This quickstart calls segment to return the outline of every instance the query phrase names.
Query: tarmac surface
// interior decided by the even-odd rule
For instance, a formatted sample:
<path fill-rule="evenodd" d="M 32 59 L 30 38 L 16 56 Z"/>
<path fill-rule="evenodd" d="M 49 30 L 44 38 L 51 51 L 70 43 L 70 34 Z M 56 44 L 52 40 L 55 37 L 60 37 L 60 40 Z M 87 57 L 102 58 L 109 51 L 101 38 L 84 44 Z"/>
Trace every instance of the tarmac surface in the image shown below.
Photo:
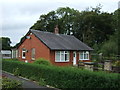
<path fill-rule="evenodd" d="M 13 74 L 3 71 L 2 74 L 4 76 L 14 80 L 18 80 L 18 81 L 22 82 L 22 86 L 23 90 L 27 89 L 27 90 L 31 89 L 29 90 L 33 89 L 31 90 L 37 90 L 35 89 L 40 90 L 42 89 L 47 90 L 57 90 L 59 89 L 45 87 L 43 86 L 38 85 L 37 83 L 29 80 L 21 77 L 15 76 Z"/>

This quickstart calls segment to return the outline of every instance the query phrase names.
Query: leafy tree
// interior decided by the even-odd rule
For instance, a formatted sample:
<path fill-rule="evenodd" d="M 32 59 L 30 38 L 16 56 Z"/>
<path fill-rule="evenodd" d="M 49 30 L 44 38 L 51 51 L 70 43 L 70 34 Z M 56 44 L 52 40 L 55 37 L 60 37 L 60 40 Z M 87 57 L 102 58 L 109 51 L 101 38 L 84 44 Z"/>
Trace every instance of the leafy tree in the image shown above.
<path fill-rule="evenodd" d="M 107 57 L 113 56 L 120 55 L 120 51 L 119 53 L 120 49 L 120 35 L 119 37 L 120 33 L 120 25 L 119 27 L 120 19 L 120 9 L 118 9 L 113 13 L 112 17 L 113 19 L 111 20 L 113 20 L 112 24 L 111 24 L 113 28 L 112 29 L 116 32 L 114 34 L 110 36 L 109 40 L 105 41 L 102 46 L 101 48 L 101 52 L 102 52 L 104 56 L 109 56 Z"/>
<path fill-rule="evenodd" d="M 65 34 L 69 35 L 74 34 L 75 34 L 75 33 L 77 29 L 77 27 L 75 27 L 75 25 L 77 22 L 76 21 L 80 13 L 78 10 L 73 10 L 75 9 L 67 7 L 65 8 L 60 8 L 56 10 L 58 15 L 59 21 L 58 23 L 60 23 L 60 28 L 61 26 L 60 30 L 64 30 L 62 32 Z"/>
<path fill-rule="evenodd" d="M 73 31 L 73 26 L 75 18 L 77 18 L 77 15 L 79 15 L 79 11 L 72 9 L 68 7 L 64 8 L 59 8 L 55 11 L 52 11 L 45 15 L 41 15 L 39 19 L 30 29 L 32 29 L 44 31 L 54 32 L 54 28 L 57 24 L 58 25 L 60 29 L 60 33 L 65 34 L 66 34 L 70 35 Z"/>
<path fill-rule="evenodd" d="M 39 20 L 30 28 L 33 29 L 39 30 L 52 32 L 54 31 L 54 27 L 57 23 L 58 27 L 59 25 L 60 33 L 70 35 L 72 34 L 73 35 L 84 42 L 85 43 L 94 48 L 95 52 L 100 53 L 102 52 L 104 55 L 105 56 L 109 56 L 120 55 L 120 36 L 119 38 L 120 32 L 120 25 L 119 27 L 120 19 L 120 9 L 118 9 L 114 12 L 113 13 L 103 12 L 101 10 L 102 7 L 99 5 L 95 7 L 97 8 L 89 8 L 86 10 L 80 12 L 77 10 L 73 10 L 75 9 L 67 7 L 65 8 L 58 8 L 57 10 L 49 12 L 49 13 L 45 15 L 41 15 Z"/>
<path fill-rule="evenodd" d="M 11 43 L 10 38 L 6 37 L 1 37 L 0 40 L 2 43 L 2 50 L 10 50 L 11 49 L 10 45 Z"/>
<path fill-rule="evenodd" d="M 100 44 L 107 40 L 110 35 L 113 34 L 115 29 L 113 29 L 113 20 L 112 15 L 114 14 L 110 14 L 106 12 L 102 12 L 100 11 L 101 7 L 100 5 L 98 6 L 95 7 L 97 8 L 92 8 L 91 6 L 91 10 L 89 9 L 80 12 L 77 10 L 73 10 L 75 9 L 67 7 L 65 8 L 59 8 L 55 11 L 52 11 L 45 15 L 41 15 L 39 19 L 31 28 L 32 29 L 34 29 L 44 31 L 54 32 L 54 26 L 57 24 L 59 27 L 61 35 L 62 34 L 73 35 L 84 42 L 90 46 L 93 46 L 95 44 Z"/>
<path fill-rule="evenodd" d="M 57 23 L 58 16 L 57 18 L 56 13 L 55 11 L 52 11 L 50 12 L 46 15 L 41 15 L 39 19 L 30 29 L 41 30 L 42 31 L 46 31 L 53 32 L 53 29 L 54 27 Z"/>
<path fill-rule="evenodd" d="M 120 51 L 119 53 L 120 49 L 120 8 L 116 10 L 115 11 L 113 14 L 113 24 L 114 30 L 115 30 L 117 34 L 116 35 L 116 39 L 118 43 L 116 44 L 118 48 L 118 52 L 117 55 L 120 55 Z"/>
<path fill-rule="evenodd" d="M 110 36 L 110 39 L 105 42 L 104 43 L 101 48 L 101 53 L 102 51 L 103 55 L 109 57 L 118 55 L 118 39 L 117 34 L 119 33 L 115 32 L 115 34 Z"/>
<path fill-rule="evenodd" d="M 93 44 L 98 44 L 102 43 L 106 40 L 108 40 L 108 36 L 112 34 L 114 31 L 112 28 L 111 23 L 112 25 L 112 19 L 111 17 L 112 15 L 108 13 L 97 13 L 98 11 L 97 12 L 93 11 L 82 11 L 80 14 L 79 18 L 78 19 L 79 22 L 77 24 L 79 23 L 78 29 L 76 34 L 75 35 L 75 36 L 84 42 L 91 46 L 95 45 Z"/>

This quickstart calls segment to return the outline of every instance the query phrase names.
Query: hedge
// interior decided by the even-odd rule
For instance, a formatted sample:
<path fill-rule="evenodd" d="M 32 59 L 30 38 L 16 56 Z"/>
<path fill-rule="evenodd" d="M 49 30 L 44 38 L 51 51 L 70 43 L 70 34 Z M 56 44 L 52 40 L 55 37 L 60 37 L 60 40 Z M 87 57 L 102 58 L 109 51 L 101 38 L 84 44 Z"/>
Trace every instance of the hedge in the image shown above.
<path fill-rule="evenodd" d="M 17 61 L 3 60 L 3 64 L 2 69 L 8 72 L 13 73 L 16 71 L 18 75 L 20 75 L 27 78 L 31 79 L 31 78 L 39 82 L 42 80 L 46 83 L 45 84 L 56 87 L 56 88 L 65 89 L 71 89 L 76 88 L 74 89 L 85 88 L 120 88 L 120 74 L 111 73 L 99 72 L 95 72 L 84 70 L 82 70 L 78 68 L 66 67 L 62 67 L 52 66 L 42 65 L 27 63 Z"/>

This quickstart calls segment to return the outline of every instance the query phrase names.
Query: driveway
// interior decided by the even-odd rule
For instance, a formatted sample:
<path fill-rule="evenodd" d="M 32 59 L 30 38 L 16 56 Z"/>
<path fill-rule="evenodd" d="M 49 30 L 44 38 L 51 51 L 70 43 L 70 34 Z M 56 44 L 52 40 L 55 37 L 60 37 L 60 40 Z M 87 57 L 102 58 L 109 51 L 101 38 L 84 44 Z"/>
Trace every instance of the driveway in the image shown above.
<path fill-rule="evenodd" d="M 32 89 L 30 88 L 35 89 L 39 89 L 37 90 L 43 89 L 54 90 L 58 90 L 54 88 L 50 88 L 38 85 L 38 84 L 32 81 L 25 79 L 24 78 L 15 76 L 7 72 L 4 72 L 3 70 L 2 74 L 9 78 L 16 80 L 18 80 L 22 82 L 22 86 L 25 90 L 25 88 L 28 89 L 26 88 Z"/>

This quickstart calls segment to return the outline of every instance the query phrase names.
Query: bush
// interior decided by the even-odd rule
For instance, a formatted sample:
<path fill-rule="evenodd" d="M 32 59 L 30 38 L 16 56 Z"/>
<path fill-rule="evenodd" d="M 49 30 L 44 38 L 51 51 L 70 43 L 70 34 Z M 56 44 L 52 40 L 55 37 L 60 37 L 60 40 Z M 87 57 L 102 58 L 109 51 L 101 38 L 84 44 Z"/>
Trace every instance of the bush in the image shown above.
<path fill-rule="evenodd" d="M 50 61 L 43 58 L 42 58 L 35 60 L 34 63 L 37 64 L 50 65 L 51 65 Z"/>
<path fill-rule="evenodd" d="M 19 68 L 19 74 L 22 74 L 20 75 L 27 78 L 31 78 L 37 81 L 42 81 L 42 84 L 44 84 L 56 87 L 56 88 L 65 89 L 72 88 L 76 89 L 85 88 L 120 88 L 120 74 L 111 73 L 101 72 L 93 72 L 86 70 L 82 70 L 78 68 L 67 67 L 63 67 L 51 66 L 34 64 L 21 62 L 15 61 L 4 60 L 3 63 L 3 70 L 13 73 L 13 71 L 15 68 Z"/>
<path fill-rule="evenodd" d="M 115 61 L 113 64 L 113 66 L 120 66 L 120 61 Z"/>
<path fill-rule="evenodd" d="M 14 80 L 4 77 L 3 79 L 2 77 L 2 90 L 6 90 L 8 88 L 15 88 L 13 89 L 21 88 L 22 87 L 22 83 L 18 81 Z"/>

